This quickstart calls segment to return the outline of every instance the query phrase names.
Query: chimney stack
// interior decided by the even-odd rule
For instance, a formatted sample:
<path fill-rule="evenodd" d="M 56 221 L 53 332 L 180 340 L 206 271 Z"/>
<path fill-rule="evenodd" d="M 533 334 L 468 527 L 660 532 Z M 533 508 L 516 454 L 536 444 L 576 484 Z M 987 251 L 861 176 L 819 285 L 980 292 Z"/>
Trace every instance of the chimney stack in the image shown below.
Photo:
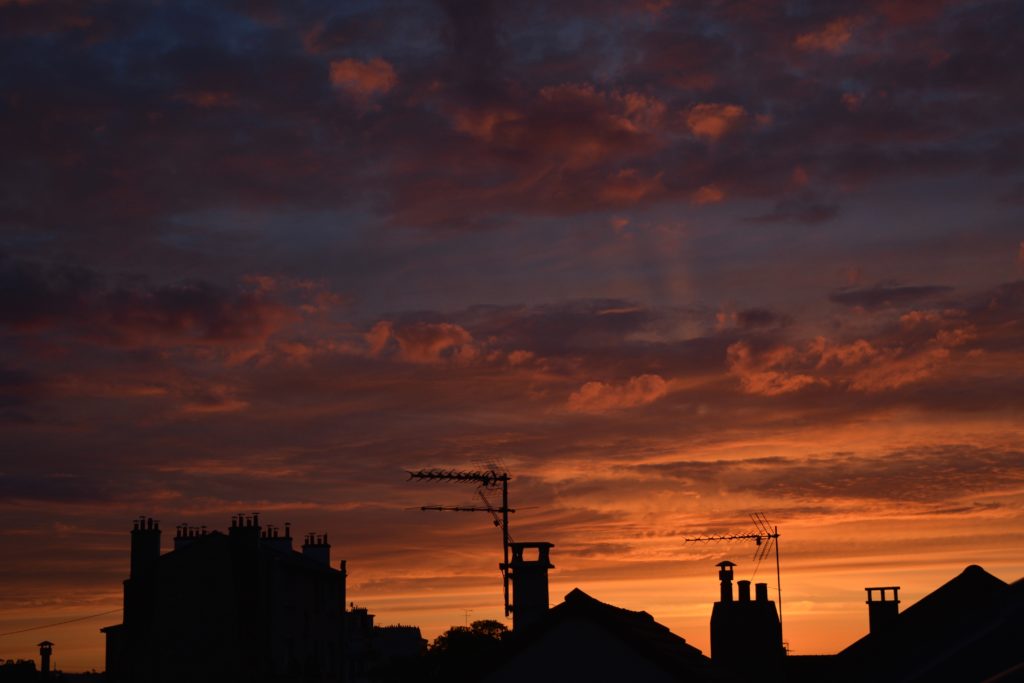
<path fill-rule="evenodd" d="M 330 566 L 330 547 L 327 534 L 317 534 L 313 532 L 306 534 L 302 548 L 302 555 L 326 566 Z"/>
<path fill-rule="evenodd" d="M 869 633 L 874 634 L 886 630 L 894 624 L 899 614 L 899 601 L 898 596 L 899 586 L 888 586 L 884 587 L 866 587 L 867 597 L 867 602 L 869 609 Z M 879 592 L 878 598 L 873 600 L 875 591 Z M 892 593 L 891 599 L 887 599 L 888 590 Z"/>
<path fill-rule="evenodd" d="M 555 545 L 547 542 L 528 542 L 520 543 L 514 542 L 509 544 L 512 550 L 512 557 L 508 567 L 513 590 L 513 631 L 519 631 L 542 619 L 549 607 L 548 570 L 554 568 L 550 561 L 550 550 Z M 528 559 L 524 556 L 527 549 L 535 549 L 537 553 L 536 559 Z M 505 569 L 503 564 L 498 568 Z"/>
<path fill-rule="evenodd" d="M 725 603 L 731 603 L 733 600 L 732 587 L 733 571 L 734 563 L 727 560 L 716 564 L 719 568 L 720 590 L 720 602 Z"/>
<path fill-rule="evenodd" d="M 228 535 L 236 547 L 253 549 L 257 547 L 261 532 L 261 528 L 259 524 L 258 513 L 251 515 L 242 514 L 232 516 Z"/>
<path fill-rule="evenodd" d="M 724 561 L 718 564 L 721 584 L 721 599 L 713 605 L 711 620 L 711 655 L 713 660 L 743 680 L 753 680 L 753 673 L 764 674 L 771 680 L 785 653 L 781 638 L 781 626 L 774 601 L 768 600 L 767 583 L 755 584 L 756 600 L 752 601 L 750 592 L 751 582 L 747 580 L 737 580 L 738 598 L 733 601 L 732 586 L 734 562 Z"/>
<path fill-rule="evenodd" d="M 191 526 L 186 523 L 183 523 L 176 526 L 176 531 L 174 541 L 174 551 L 181 550 L 200 538 L 207 535 L 207 531 L 205 526 Z"/>
<path fill-rule="evenodd" d="M 131 533 L 130 578 L 136 578 L 148 574 L 152 569 L 160 555 L 160 534 L 159 521 L 149 517 L 141 516 L 134 521 Z"/>
<path fill-rule="evenodd" d="M 50 677 L 51 661 L 52 650 L 54 643 L 45 640 L 38 644 L 40 650 L 40 661 L 41 678 L 47 681 Z"/>

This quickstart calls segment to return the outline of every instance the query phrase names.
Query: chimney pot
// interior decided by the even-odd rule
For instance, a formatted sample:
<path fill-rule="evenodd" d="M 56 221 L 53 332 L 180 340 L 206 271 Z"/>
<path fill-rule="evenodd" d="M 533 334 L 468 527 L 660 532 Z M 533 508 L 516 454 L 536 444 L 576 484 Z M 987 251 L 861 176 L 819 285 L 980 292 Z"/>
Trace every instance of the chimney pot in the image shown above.
<path fill-rule="evenodd" d="M 899 615 L 899 601 L 898 596 L 899 586 L 887 586 L 883 587 L 871 587 L 865 588 L 867 595 L 867 602 L 869 609 L 869 632 L 873 634 L 890 628 L 896 621 Z M 886 591 L 892 591 L 892 599 L 886 599 Z M 879 599 L 873 600 L 875 590 L 879 592 Z"/>
<path fill-rule="evenodd" d="M 756 583 L 755 586 L 755 593 L 756 601 L 761 602 L 768 602 L 768 588 L 766 583 Z"/>
<path fill-rule="evenodd" d="M 750 586 L 751 582 L 748 580 L 737 580 L 738 598 L 739 602 L 750 602 Z"/>
<path fill-rule="evenodd" d="M 729 603 L 733 601 L 732 587 L 733 571 L 734 563 L 730 561 L 726 560 L 716 564 L 720 569 L 719 573 L 720 583 L 720 602 Z"/>

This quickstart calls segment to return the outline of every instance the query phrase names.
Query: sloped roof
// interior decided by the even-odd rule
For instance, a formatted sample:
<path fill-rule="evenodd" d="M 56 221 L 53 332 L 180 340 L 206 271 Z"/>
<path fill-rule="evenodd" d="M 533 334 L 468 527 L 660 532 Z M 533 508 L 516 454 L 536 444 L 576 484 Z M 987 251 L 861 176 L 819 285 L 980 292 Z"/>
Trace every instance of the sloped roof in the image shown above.
<path fill-rule="evenodd" d="M 626 645 L 629 649 L 679 680 L 711 680 L 711 660 L 666 627 L 658 622 L 647 612 L 624 609 L 597 600 L 577 587 L 565 596 L 564 602 L 550 609 L 540 621 L 522 633 L 515 633 L 505 649 L 503 661 L 508 661 L 549 636 L 555 637 L 561 625 L 580 620 L 591 623 Z"/>
<path fill-rule="evenodd" d="M 665 626 L 659 623 L 646 611 L 633 611 L 601 602 L 575 587 L 565 598 L 563 603 L 550 610 L 551 617 L 557 619 L 564 615 L 588 618 L 598 623 L 612 633 L 626 641 L 640 652 L 675 668 L 704 668 L 711 662 L 700 650 L 688 644 L 685 639 L 673 633 Z"/>
<path fill-rule="evenodd" d="M 1024 640 L 1024 585 L 1019 581 L 1011 586 L 976 565 L 970 565 L 960 574 L 901 613 L 888 629 L 863 637 L 837 655 L 837 663 L 855 679 L 870 674 L 873 680 L 923 681 L 928 680 L 980 680 L 1010 668 L 1024 659 L 1019 646 Z"/>

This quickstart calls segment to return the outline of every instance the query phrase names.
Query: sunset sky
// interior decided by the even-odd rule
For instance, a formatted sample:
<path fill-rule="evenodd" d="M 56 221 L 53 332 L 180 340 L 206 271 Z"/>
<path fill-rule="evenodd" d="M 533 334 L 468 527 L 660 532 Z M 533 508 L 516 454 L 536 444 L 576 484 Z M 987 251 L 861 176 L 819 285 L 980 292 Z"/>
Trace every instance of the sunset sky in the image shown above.
<path fill-rule="evenodd" d="M 706 653 L 717 561 L 736 561 L 737 578 L 751 578 L 754 544 L 684 545 L 689 534 L 753 531 L 748 513 L 762 511 L 780 530 L 785 639 L 795 654 L 835 652 L 867 632 L 865 586 L 900 585 L 904 608 L 975 562 L 1007 582 L 1024 576 L 1024 6 L 1018 1 L 467 0 L 386 2 L 310 0 L 0 0 L 0 633 L 118 609 L 133 517 L 161 519 L 166 550 L 178 522 L 226 529 L 232 514 L 259 511 L 266 522 L 330 534 L 334 560 L 348 559 L 350 598 L 387 623 L 416 624 L 428 638 L 468 619 L 501 618 L 500 535 L 486 515 L 418 512 L 416 505 L 475 503 L 473 486 L 406 481 L 405 469 L 498 463 L 510 471 L 514 539 L 553 542 L 552 602 L 576 587 L 605 602 L 647 612 Z M 101 627 L 121 621 L 118 613 L 0 639 L 0 659 L 34 656 L 45 637 L 65 671 L 104 667 Z M 754 578 L 775 585 L 774 563 L 764 562 Z"/>

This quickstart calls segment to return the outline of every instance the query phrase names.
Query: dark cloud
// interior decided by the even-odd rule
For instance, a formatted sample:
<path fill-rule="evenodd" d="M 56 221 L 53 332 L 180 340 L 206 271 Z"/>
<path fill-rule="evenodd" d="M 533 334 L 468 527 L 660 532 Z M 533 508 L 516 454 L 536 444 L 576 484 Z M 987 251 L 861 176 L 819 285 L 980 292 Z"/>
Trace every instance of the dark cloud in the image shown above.
<path fill-rule="evenodd" d="M 54 474 L 37 476 L 0 473 L 0 496 L 10 501 L 39 501 L 57 504 L 84 504 L 99 505 L 111 502 L 113 498 L 112 487 L 109 483 L 95 477 L 66 474 Z"/>
<path fill-rule="evenodd" d="M 0 287 L 6 294 L 0 306 L 0 322 L 14 327 L 27 327 L 77 315 L 99 284 L 97 276 L 86 268 L 59 266 L 47 269 L 39 264 L 4 257 L 0 253 Z"/>
<path fill-rule="evenodd" d="M 788 322 L 788 317 L 766 309 L 759 308 L 743 309 L 736 313 L 736 319 L 737 323 L 740 327 L 748 329 L 768 327 Z"/>
<path fill-rule="evenodd" d="M 927 285 L 920 286 L 902 285 L 877 285 L 869 288 L 849 289 L 838 290 L 830 293 L 829 300 L 846 306 L 859 307 L 869 310 L 903 306 L 925 300 L 934 299 L 941 295 L 951 292 L 953 288 L 947 286 Z"/>
<path fill-rule="evenodd" d="M 112 284 L 98 274 L 84 267 L 56 266 L 47 268 L 35 263 L 10 259 L 0 262 L 0 285 L 9 294 L 0 305 L 0 322 L 15 330 L 47 327 L 70 328 L 80 335 L 114 343 L 136 344 L 140 334 L 147 342 L 160 345 L 162 340 L 178 342 L 189 339 L 208 342 L 239 340 L 265 335 L 277 320 L 288 315 L 285 308 L 258 290 L 232 292 L 206 282 L 189 283 L 177 285 L 154 285 L 142 280 L 128 281 L 124 284 Z"/>
<path fill-rule="evenodd" d="M 776 205 L 773 210 L 767 213 L 749 219 L 755 222 L 768 223 L 774 223 L 788 221 L 793 221 L 809 225 L 819 224 L 835 218 L 839 212 L 839 206 L 804 200 L 783 200 Z"/>
<path fill-rule="evenodd" d="M 986 449 L 968 445 L 951 444 L 892 452 L 879 457 L 845 453 L 809 458 L 769 457 L 737 460 L 685 461 L 628 468 L 640 473 L 651 473 L 689 482 L 694 488 L 721 487 L 733 492 L 754 493 L 774 497 L 834 500 L 841 499 L 870 500 L 947 505 L 951 500 L 969 500 L 971 496 L 997 488 L 1009 490 L 1019 486 L 1024 479 L 1020 466 L 1024 452 L 1010 449 Z M 940 507 L 938 513 L 949 514 L 948 507 Z"/>

